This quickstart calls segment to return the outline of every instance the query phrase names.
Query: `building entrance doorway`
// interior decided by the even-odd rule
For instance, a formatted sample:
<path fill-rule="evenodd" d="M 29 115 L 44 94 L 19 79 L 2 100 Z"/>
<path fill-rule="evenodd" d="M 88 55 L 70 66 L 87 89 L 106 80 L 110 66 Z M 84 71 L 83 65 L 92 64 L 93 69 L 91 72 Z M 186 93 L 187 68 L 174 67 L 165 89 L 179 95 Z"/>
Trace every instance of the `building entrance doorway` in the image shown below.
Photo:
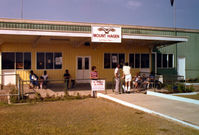
<path fill-rule="evenodd" d="M 89 56 L 77 56 L 76 63 L 77 63 L 76 66 L 76 77 L 77 81 L 75 82 L 80 83 L 88 83 L 91 81 L 87 79 L 91 78 L 90 77 L 91 63 L 91 57 Z"/>
<path fill-rule="evenodd" d="M 178 75 L 183 76 L 184 76 L 184 79 L 186 79 L 185 65 L 185 57 L 178 57 L 178 68 L 177 72 L 178 70 Z"/>

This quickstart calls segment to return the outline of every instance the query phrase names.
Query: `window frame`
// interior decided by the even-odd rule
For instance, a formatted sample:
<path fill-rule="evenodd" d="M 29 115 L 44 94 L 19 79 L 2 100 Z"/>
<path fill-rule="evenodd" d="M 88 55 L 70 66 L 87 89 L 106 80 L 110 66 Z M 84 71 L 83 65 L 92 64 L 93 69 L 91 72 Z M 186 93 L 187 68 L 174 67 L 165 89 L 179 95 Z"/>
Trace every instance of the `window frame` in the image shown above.
<path fill-rule="evenodd" d="M 151 68 L 151 55 L 153 54 L 147 53 L 141 53 L 131 52 L 133 53 L 129 53 L 128 57 L 129 55 L 128 63 L 129 61 L 129 66 L 130 64 L 130 55 L 133 54 L 134 56 L 134 67 L 131 66 L 131 68 L 140 69 L 147 69 Z M 143 68 L 142 67 L 141 61 L 142 57 L 142 54 L 146 54 L 149 55 L 149 67 Z M 136 67 L 136 63 L 135 65 L 136 61 L 136 56 L 135 58 L 136 54 L 139 54 L 139 67 Z"/>
<path fill-rule="evenodd" d="M 112 54 L 116 54 L 117 58 L 117 62 L 118 60 L 117 65 L 119 62 L 119 55 L 122 54 L 124 55 L 124 64 L 126 60 L 126 54 L 121 52 L 113 52 L 109 53 L 105 52 L 104 54 L 103 52 L 103 69 L 115 69 L 115 67 L 112 67 Z M 110 65 L 109 63 L 110 67 L 111 68 L 105 68 L 105 54 L 109 54 L 110 56 L 109 55 L 110 59 L 109 57 L 110 61 Z M 122 68 L 121 66 L 120 68 Z"/>
<path fill-rule="evenodd" d="M 175 61 L 174 56 L 174 54 L 170 53 L 159 53 L 161 56 L 161 67 L 159 67 L 157 66 L 158 69 L 174 69 L 175 68 L 174 63 L 175 65 L 174 59 Z M 164 66 L 163 63 L 163 55 L 166 55 L 167 57 L 167 67 L 162 67 Z M 172 55 L 172 67 L 169 67 L 169 55 Z M 157 57 L 157 56 L 156 55 L 156 57 Z M 158 61 L 157 60 L 157 62 L 158 62 Z"/>
<path fill-rule="evenodd" d="M 3 53 L 14 53 L 14 68 L 12 69 L 3 69 L 3 65 L 1 62 L 2 66 L 2 70 L 19 70 L 17 71 L 24 70 L 31 70 L 32 68 L 32 52 L 24 51 L 26 52 L 18 51 L 20 52 L 9 51 L 8 51 L 1 52 L 1 55 L 3 55 Z M 19 69 L 16 68 L 16 54 L 18 53 L 22 53 L 23 57 L 23 68 Z M 30 62 L 31 66 L 30 64 L 30 69 L 25 69 L 24 66 L 24 55 L 25 53 L 29 53 L 30 55 L 30 60 L 31 60 Z M 1 59 L 3 63 L 3 58 L 1 58 Z"/>
<path fill-rule="evenodd" d="M 38 70 L 63 70 L 63 52 L 47 52 L 41 51 L 43 52 L 36 52 L 35 58 L 36 56 L 35 63 L 35 69 Z M 56 53 L 61 53 L 62 59 L 62 65 L 60 69 L 54 68 L 54 64 L 55 66 L 54 62 L 56 62 L 54 60 L 55 56 L 54 58 L 55 54 Z M 37 54 L 39 53 L 44 53 L 44 69 L 38 69 L 37 66 Z M 46 53 L 53 53 L 53 68 L 51 69 L 47 69 L 46 66 Z"/>

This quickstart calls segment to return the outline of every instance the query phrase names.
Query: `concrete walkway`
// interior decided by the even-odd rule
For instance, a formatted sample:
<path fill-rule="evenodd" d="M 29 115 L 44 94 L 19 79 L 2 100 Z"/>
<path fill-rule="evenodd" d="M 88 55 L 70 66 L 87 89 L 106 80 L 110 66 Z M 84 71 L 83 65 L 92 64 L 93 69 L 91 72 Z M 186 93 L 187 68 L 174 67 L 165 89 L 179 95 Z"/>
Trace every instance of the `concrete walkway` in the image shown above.
<path fill-rule="evenodd" d="M 182 121 L 198 126 L 199 126 L 199 105 L 177 101 L 166 99 L 154 96 L 142 94 L 117 94 L 119 95 L 112 94 L 108 94 L 108 96 L 116 98 L 120 100 L 125 101 L 132 104 L 143 107 L 156 112 L 169 116 Z"/>

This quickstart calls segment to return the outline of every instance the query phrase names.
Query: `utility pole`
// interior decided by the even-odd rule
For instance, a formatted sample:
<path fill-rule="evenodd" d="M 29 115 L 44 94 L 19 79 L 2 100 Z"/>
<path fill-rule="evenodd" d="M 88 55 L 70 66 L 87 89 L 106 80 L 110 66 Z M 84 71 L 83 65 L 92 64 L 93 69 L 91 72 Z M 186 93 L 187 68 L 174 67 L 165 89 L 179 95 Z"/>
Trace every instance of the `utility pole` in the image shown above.
<path fill-rule="evenodd" d="M 174 4 L 173 9 L 173 15 L 174 27 L 174 32 L 176 37 L 177 35 L 176 22 L 176 0 L 175 1 L 173 4 Z M 176 70 L 178 76 L 178 49 L 177 42 L 175 46 L 176 52 Z"/>
<path fill-rule="evenodd" d="M 21 19 L 23 19 L 23 0 L 21 0 Z"/>
<path fill-rule="evenodd" d="M 176 21 L 176 0 L 170 0 L 172 8 L 173 8 L 173 22 L 174 32 L 174 36 L 177 36 Z M 178 58 L 178 56 L 177 58 L 178 54 L 177 48 L 178 50 L 177 46 L 177 42 L 175 45 L 176 53 L 176 60 L 175 58 L 176 64 L 176 71 L 178 75 L 178 60 L 177 62 Z"/>

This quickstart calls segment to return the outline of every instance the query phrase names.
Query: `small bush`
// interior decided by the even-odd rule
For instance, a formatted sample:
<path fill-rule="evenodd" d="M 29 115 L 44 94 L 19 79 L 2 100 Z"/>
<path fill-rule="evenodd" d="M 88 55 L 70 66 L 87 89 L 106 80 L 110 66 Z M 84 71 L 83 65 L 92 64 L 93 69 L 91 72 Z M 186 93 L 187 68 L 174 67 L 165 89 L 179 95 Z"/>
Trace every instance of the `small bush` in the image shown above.
<path fill-rule="evenodd" d="M 183 84 L 178 84 L 178 89 L 180 93 L 182 93 L 186 92 L 185 85 Z"/>
<path fill-rule="evenodd" d="M 192 92 L 196 90 L 194 89 L 193 85 L 190 86 L 186 87 L 186 91 L 188 92 Z"/>
<path fill-rule="evenodd" d="M 11 95 L 13 94 L 18 94 L 18 90 L 16 88 L 12 87 L 9 93 L 11 96 L 10 97 L 10 102 L 13 103 L 18 103 L 19 101 L 18 96 L 16 95 Z"/>
<path fill-rule="evenodd" d="M 35 100 L 38 101 L 42 101 L 43 99 L 40 93 L 36 92 L 35 95 Z"/>
<path fill-rule="evenodd" d="M 168 85 L 170 84 L 166 85 L 166 89 L 170 92 L 173 93 L 173 89 L 172 85 Z"/>

